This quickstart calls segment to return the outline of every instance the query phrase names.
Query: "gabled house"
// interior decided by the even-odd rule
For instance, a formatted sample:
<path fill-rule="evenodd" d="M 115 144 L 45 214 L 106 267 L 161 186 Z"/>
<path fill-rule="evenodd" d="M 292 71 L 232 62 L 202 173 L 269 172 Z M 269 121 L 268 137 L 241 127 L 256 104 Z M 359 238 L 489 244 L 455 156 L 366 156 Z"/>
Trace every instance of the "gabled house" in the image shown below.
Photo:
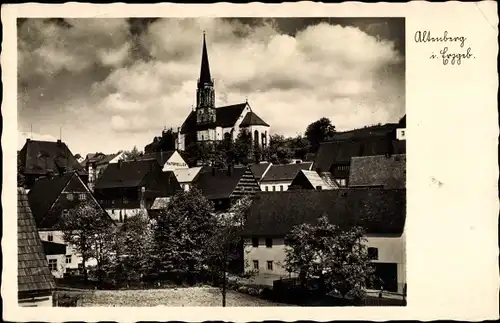
<path fill-rule="evenodd" d="M 406 188 L 406 154 L 398 154 L 396 155 L 383 155 L 359 157 L 353 157 L 351 161 L 351 167 L 349 181 L 349 187 L 372 187 L 395 188 Z"/>
<path fill-rule="evenodd" d="M 97 180 L 94 194 L 114 221 L 123 222 L 128 217 L 136 215 L 139 212 L 144 212 L 151 207 L 154 201 L 158 197 L 168 197 L 174 195 L 181 188 L 172 171 L 163 172 L 161 167 L 156 160 L 137 160 L 133 161 L 120 161 L 117 163 L 108 165 L 101 177 Z"/>
<path fill-rule="evenodd" d="M 246 195 L 252 195 L 261 190 L 249 167 L 229 167 L 226 169 L 217 169 L 213 167 L 204 167 L 192 185 L 195 186 L 199 189 L 206 198 L 214 202 L 215 211 L 226 211 L 239 199 Z"/>
<path fill-rule="evenodd" d="M 29 203 L 34 217 L 40 238 L 44 242 L 52 243 L 44 246 L 52 251 L 47 255 L 50 267 L 53 275 L 58 277 L 63 274 L 78 271 L 82 262 L 81 258 L 71 246 L 66 244 L 63 238 L 63 234 L 59 227 L 63 217 L 67 214 L 80 203 L 84 201 L 91 204 L 98 210 L 102 210 L 102 216 L 107 218 L 112 221 L 85 184 L 76 172 L 70 172 L 65 174 L 52 177 L 42 178 L 35 182 L 33 188 L 29 191 L 28 196 Z M 64 245 L 66 250 L 62 256 L 62 247 L 54 244 Z M 90 261 L 89 265 L 93 265 Z"/>
<path fill-rule="evenodd" d="M 281 277 L 286 277 L 296 274 L 287 272 L 282 266 L 285 259 L 285 248 L 284 239 L 294 226 L 305 223 L 314 224 L 318 218 L 326 214 L 331 223 L 347 229 L 354 225 L 359 225 L 365 228 L 368 251 L 375 266 L 376 275 L 384 281 L 384 291 L 402 294 L 406 279 L 405 236 L 406 202 L 406 189 L 398 189 L 363 188 L 355 189 L 342 189 L 317 191 L 313 190 L 291 190 L 282 193 L 262 192 L 255 195 L 251 206 L 248 212 L 243 234 L 245 241 L 245 262 L 248 266 L 246 270 L 258 270 L 258 277 L 263 277 L 268 284 Z M 377 289 L 381 286 L 372 286 Z"/>
<path fill-rule="evenodd" d="M 272 165 L 272 163 L 268 162 L 260 162 L 262 163 L 257 163 L 250 166 L 250 168 L 255 178 L 259 183 L 260 186 L 260 182 Z"/>
<path fill-rule="evenodd" d="M 53 304 L 53 293 L 56 287 L 54 279 L 49 269 L 48 263 L 36 226 L 34 218 L 29 205 L 27 195 L 24 188 L 17 188 L 17 246 L 18 250 L 17 259 L 18 303 L 20 307 L 51 307 Z"/>
<path fill-rule="evenodd" d="M 184 191 L 189 191 L 190 187 L 191 189 L 192 184 L 196 179 L 199 173 L 200 173 L 202 169 L 201 165 L 196 167 L 186 168 L 181 168 L 173 170 L 173 172 L 175 175 L 177 180 Z"/>
<path fill-rule="evenodd" d="M 260 186 L 262 191 L 286 191 L 292 183 L 297 174 L 301 170 L 311 170 L 313 163 L 309 162 L 304 163 L 300 163 L 277 165 L 271 165 L 264 175 L 260 181 Z"/>
<path fill-rule="evenodd" d="M 300 170 L 295 177 L 289 187 L 289 190 L 295 189 L 312 190 L 327 190 L 336 189 L 340 188 L 338 184 L 333 180 L 329 180 L 331 179 L 325 174 L 322 176 L 315 171 L 304 170 Z"/>
<path fill-rule="evenodd" d="M 178 151 L 174 150 L 172 151 L 163 151 L 157 152 L 147 153 L 137 158 L 137 160 L 156 160 L 162 168 L 164 172 L 168 171 L 172 171 L 178 169 L 185 169 L 189 167 L 186 162 L 179 153 Z"/>
<path fill-rule="evenodd" d="M 81 178 L 87 183 L 88 178 L 88 174 L 84 168 L 77 160 L 66 144 L 60 140 L 53 142 L 27 139 L 25 144 L 19 153 L 18 164 L 18 169 L 24 177 L 25 184 L 25 188 L 29 190 L 39 178 L 56 174 L 63 174 L 69 171 L 76 171 Z"/>
<path fill-rule="evenodd" d="M 406 115 L 404 115 L 400 120 L 398 124 L 396 136 L 396 139 L 399 140 L 403 141 L 406 140 Z"/>
<path fill-rule="evenodd" d="M 91 191 L 94 191 L 95 182 L 104 171 L 109 164 L 116 163 L 124 157 L 124 152 L 120 151 L 119 152 L 112 154 L 94 153 L 88 154 L 83 162 L 81 163 L 85 168 L 88 173 L 88 185 Z"/>

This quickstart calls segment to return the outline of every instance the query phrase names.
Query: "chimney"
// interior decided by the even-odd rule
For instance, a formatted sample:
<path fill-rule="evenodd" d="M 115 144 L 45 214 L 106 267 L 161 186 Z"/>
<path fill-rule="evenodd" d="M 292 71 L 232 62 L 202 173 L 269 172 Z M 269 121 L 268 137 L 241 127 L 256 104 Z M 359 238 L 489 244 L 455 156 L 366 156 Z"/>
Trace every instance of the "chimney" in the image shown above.
<path fill-rule="evenodd" d="M 26 138 L 26 142 L 30 142 L 32 140 L 30 138 Z"/>
<path fill-rule="evenodd" d="M 59 138 L 57 141 L 57 144 L 61 144 L 61 140 Z"/>
<path fill-rule="evenodd" d="M 233 165 L 231 164 L 229 164 L 227 168 L 227 174 L 228 176 L 232 176 L 233 170 Z"/>
<path fill-rule="evenodd" d="M 316 190 L 321 191 L 322 190 L 322 186 L 316 186 Z"/>
<path fill-rule="evenodd" d="M 121 169 L 123 162 L 123 160 L 121 159 L 119 159 L 117 165 L 118 163 L 118 168 Z"/>

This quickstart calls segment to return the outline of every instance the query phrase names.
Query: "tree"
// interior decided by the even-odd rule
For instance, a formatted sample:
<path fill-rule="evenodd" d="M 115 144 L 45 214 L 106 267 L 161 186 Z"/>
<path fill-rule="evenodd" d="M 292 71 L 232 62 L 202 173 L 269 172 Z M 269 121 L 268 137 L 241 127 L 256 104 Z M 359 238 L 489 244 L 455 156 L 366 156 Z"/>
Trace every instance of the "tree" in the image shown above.
<path fill-rule="evenodd" d="M 307 224 L 302 224 L 294 227 L 292 231 L 285 237 L 286 251 L 284 266 L 288 271 L 298 273 L 301 284 L 305 286 L 307 280 L 315 276 L 319 276 L 323 293 L 338 292 L 344 299 L 348 297 L 358 300 L 364 298 L 366 287 L 373 278 L 373 268 L 367 253 L 363 229 L 355 225 L 347 230 L 343 230 L 329 222 L 327 215 L 323 215 L 315 225 Z"/>
<path fill-rule="evenodd" d="M 141 156 L 143 155 L 143 152 L 139 151 L 135 145 L 131 151 L 124 151 L 123 160 L 125 161 L 129 161 L 136 160 Z"/>
<path fill-rule="evenodd" d="M 152 257 L 154 250 L 153 233 L 151 225 L 147 215 L 142 212 L 138 212 L 133 216 L 128 218 L 126 222 L 117 230 L 117 237 L 114 249 L 116 257 L 110 271 L 112 272 L 116 280 L 126 281 L 127 285 L 132 281 L 138 281 L 152 270 Z"/>
<path fill-rule="evenodd" d="M 293 157 L 296 158 L 300 159 L 304 159 L 306 155 L 310 150 L 310 144 L 307 138 L 302 136 L 303 135 L 297 135 L 296 137 L 288 138 L 287 143 L 288 141 L 288 146 L 291 150 L 293 153 Z"/>
<path fill-rule="evenodd" d="M 213 203 L 206 199 L 197 188 L 193 188 L 186 192 L 180 192 L 173 196 L 164 211 L 164 215 L 158 218 L 154 230 L 154 239 L 156 247 L 156 265 L 164 271 L 180 271 L 190 275 L 196 271 L 201 271 L 206 261 L 206 254 L 203 247 L 213 234 L 215 226 L 215 220 L 213 216 Z"/>
<path fill-rule="evenodd" d="M 75 207 L 69 211 L 69 213 L 63 216 L 58 224 L 59 229 L 63 232 L 63 240 L 75 249 L 75 251 L 81 255 L 85 281 L 88 281 L 88 276 L 86 264 L 92 258 L 97 261 L 97 268 L 99 277 L 102 278 L 102 271 L 110 251 L 111 247 L 109 242 L 113 240 L 113 222 L 98 205 L 87 200 L 81 202 Z"/>
<path fill-rule="evenodd" d="M 245 221 L 245 216 L 246 212 L 251 205 L 251 201 L 250 197 L 244 197 L 236 202 L 227 213 L 219 214 L 216 229 L 211 237 L 205 245 L 205 251 L 209 258 L 208 263 L 210 268 L 217 279 L 222 281 L 221 287 L 222 297 L 222 306 L 226 307 L 227 282 L 228 284 L 227 275 L 228 269 L 232 262 L 242 260 L 240 254 L 242 243 L 241 233 L 243 229 Z"/>
<path fill-rule="evenodd" d="M 324 117 L 310 124 L 307 128 L 305 134 L 306 137 L 310 143 L 311 147 L 311 152 L 315 153 L 318 150 L 320 143 L 324 142 L 328 137 L 332 136 L 335 132 L 335 126 L 333 126 L 330 119 Z"/>
<path fill-rule="evenodd" d="M 252 137 L 250 133 L 246 129 L 242 129 L 238 134 L 233 147 L 234 151 L 233 152 L 236 163 L 247 164 L 251 155 L 252 149 Z"/>
<path fill-rule="evenodd" d="M 269 146 L 263 150 L 263 155 L 264 159 L 275 164 L 284 164 L 289 163 L 291 158 L 293 158 L 293 153 L 288 145 L 287 140 L 284 136 L 276 134 L 272 134 L 270 138 Z"/>

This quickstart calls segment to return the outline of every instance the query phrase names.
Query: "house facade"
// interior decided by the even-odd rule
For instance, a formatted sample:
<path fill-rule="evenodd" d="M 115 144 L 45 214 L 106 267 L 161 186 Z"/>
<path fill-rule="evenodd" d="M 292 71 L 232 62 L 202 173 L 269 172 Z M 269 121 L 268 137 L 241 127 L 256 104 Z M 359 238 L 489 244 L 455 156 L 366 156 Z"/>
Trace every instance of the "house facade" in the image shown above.
<path fill-rule="evenodd" d="M 372 257 L 377 276 L 384 281 L 384 290 L 402 295 L 406 279 L 405 234 L 404 230 L 406 213 L 406 190 L 388 189 L 337 189 L 321 191 L 309 190 L 289 191 L 282 193 L 263 192 L 256 195 L 248 213 L 243 236 L 245 240 L 245 262 L 247 266 L 246 271 L 258 270 L 257 279 L 261 277 L 264 283 L 271 285 L 274 280 L 297 275 L 286 271 L 283 265 L 285 260 L 285 247 L 284 238 L 292 229 L 296 225 L 304 223 L 314 224 L 323 214 L 327 214 L 331 223 L 347 228 L 353 225 L 360 225 L 366 229 L 366 243 L 369 253 Z"/>
<path fill-rule="evenodd" d="M 42 242 L 38 234 L 35 221 L 29 205 L 27 194 L 24 188 L 18 188 L 17 221 L 17 246 L 18 252 L 17 257 L 18 303 L 20 307 L 53 307 L 53 293 L 56 287 L 54 279 L 50 272 L 47 259 L 43 249 Z"/>
<path fill-rule="evenodd" d="M 196 180 L 199 173 L 200 173 L 202 169 L 201 165 L 196 167 L 186 168 L 180 168 L 173 170 L 173 172 L 183 191 L 189 191 L 192 186 L 194 181 Z"/>
<path fill-rule="evenodd" d="M 88 185 L 90 190 L 93 191 L 95 186 L 95 182 L 104 171 L 109 164 L 117 163 L 119 160 L 123 159 L 124 152 L 118 152 L 114 154 L 101 154 L 103 153 L 88 154 L 85 160 L 81 164 L 84 166 L 88 173 Z"/>
<path fill-rule="evenodd" d="M 246 130 L 251 134 L 254 144 L 264 147 L 268 144 L 270 136 L 269 130 L 270 126 L 253 111 L 248 102 L 219 107 L 215 107 L 215 92 L 214 81 L 211 76 L 209 64 L 207 47 L 204 34 L 203 41 L 201 67 L 200 76 L 197 83 L 196 102 L 196 106 L 191 112 L 183 124 L 177 136 L 177 148 L 184 151 L 191 144 L 197 142 L 206 142 L 221 141 L 227 138 L 236 139 L 241 130 Z"/>
<path fill-rule="evenodd" d="M 18 154 L 18 170 L 24 177 L 24 185 L 27 190 L 31 189 L 36 181 L 40 178 L 59 174 L 63 174 L 69 171 L 76 171 L 81 178 L 87 183 L 88 175 L 84 168 L 77 160 L 66 144 L 59 139 L 55 142 L 47 141 L 42 141 L 27 139 L 25 144 Z"/>
<path fill-rule="evenodd" d="M 120 161 L 115 164 L 110 164 L 96 183 L 95 192 L 95 196 L 112 219 L 117 222 L 124 222 L 126 218 L 134 216 L 140 213 L 145 213 L 152 205 L 155 199 L 159 197 L 168 197 L 173 195 L 181 189 L 172 171 L 163 172 L 161 165 L 154 159 L 150 160 Z"/>
<path fill-rule="evenodd" d="M 41 241 L 45 243 L 48 242 L 45 246 L 48 250 L 57 250 L 49 253 L 48 257 L 53 275 L 58 277 L 62 274 L 78 271 L 82 263 L 82 258 L 71 245 L 66 244 L 63 237 L 63 233 L 59 228 L 62 218 L 78 205 L 82 202 L 90 203 L 96 210 L 101 210 L 103 217 L 109 218 L 98 202 L 78 174 L 73 172 L 57 176 L 38 179 L 35 184 L 28 194 L 28 199 L 36 224 Z M 64 256 L 61 256 L 62 248 L 54 245 L 56 244 L 65 245 Z"/>
<path fill-rule="evenodd" d="M 305 163 L 300 163 L 277 165 L 271 165 L 264 175 L 260 181 L 260 187 L 262 191 L 287 191 L 292 182 L 297 175 L 301 170 L 311 170 L 313 163 L 311 162 L 307 162 Z"/>

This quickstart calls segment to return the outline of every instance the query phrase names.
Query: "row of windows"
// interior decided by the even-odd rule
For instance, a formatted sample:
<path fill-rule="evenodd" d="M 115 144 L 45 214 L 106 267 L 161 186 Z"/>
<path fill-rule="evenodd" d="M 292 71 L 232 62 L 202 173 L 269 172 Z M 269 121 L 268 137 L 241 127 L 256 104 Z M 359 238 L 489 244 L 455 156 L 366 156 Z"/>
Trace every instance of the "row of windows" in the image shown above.
<path fill-rule="evenodd" d="M 273 239 L 271 238 L 266 238 L 265 240 L 265 244 L 267 248 L 272 248 L 273 244 Z M 259 248 L 259 238 L 252 238 L 252 246 L 257 248 L 258 246 Z"/>
<path fill-rule="evenodd" d="M 115 200 L 100 200 L 100 203 L 104 205 L 113 205 L 115 204 Z M 128 204 L 129 202 L 129 201 L 126 197 L 122 197 L 122 204 Z"/>
<path fill-rule="evenodd" d="M 57 265 L 58 267 L 58 259 L 49 259 L 48 262 L 48 266 L 50 271 L 56 271 L 58 270 Z M 72 260 L 72 256 L 70 255 L 66 255 L 65 258 L 65 263 L 67 264 L 71 264 Z"/>
<path fill-rule="evenodd" d="M 253 269 L 258 270 L 259 270 L 259 262 L 258 260 L 254 260 L 253 263 Z M 267 270 L 271 270 L 272 272 L 273 268 L 273 261 L 267 261 Z"/>
<path fill-rule="evenodd" d="M 284 186 L 282 185 L 279 186 L 280 190 L 280 191 L 284 191 Z M 272 191 L 276 191 L 276 186 L 273 185 L 272 187 Z M 265 186 L 265 191 L 269 191 L 269 186 Z"/>
<path fill-rule="evenodd" d="M 87 194 L 85 193 L 75 193 L 77 194 L 71 193 L 67 193 L 66 196 L 67 200 L 78 200 L 85 201 L 87 198 Z"/>

